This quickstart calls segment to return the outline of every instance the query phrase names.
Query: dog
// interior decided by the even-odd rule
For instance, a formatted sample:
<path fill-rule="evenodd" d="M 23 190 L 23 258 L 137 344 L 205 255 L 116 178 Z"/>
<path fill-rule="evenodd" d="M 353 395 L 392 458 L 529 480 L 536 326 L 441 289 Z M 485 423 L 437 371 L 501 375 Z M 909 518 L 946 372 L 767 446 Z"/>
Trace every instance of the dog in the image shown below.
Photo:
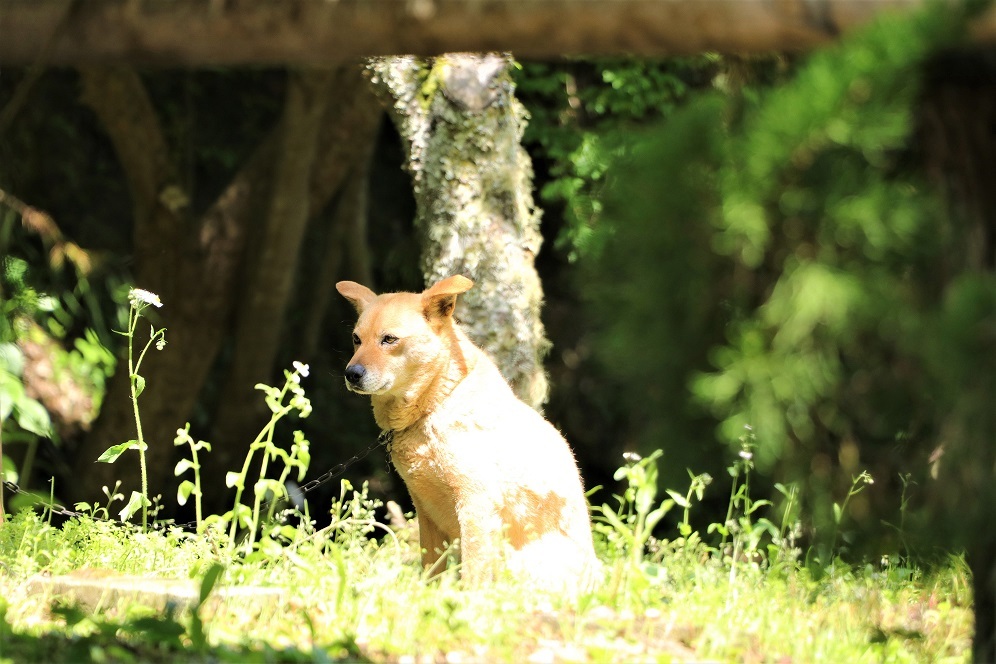
<path fill-rule="evenodd" d="M 423 567 L 431 577 L 445 568 L 447 546 L 458 543 L 461 577 L 472 584 L 490 581 L 505 571 L 551 590 L 566 591 L 590 584 L 598 565 L 593 545 L 590 516 L 577 464 L 569 445 L 557 429 L 517 397 L 490 357 L 470 341 L 453 317 L 457 296 L 474 286 L 471 279 L 458 275 L 445 278 L 421 293 L 377 293 L 351 280 L 337 283 L 336 288 L 355 308 L 359 317 L 352 333 L 354 353 L 344 372 L 347 390 L 371 397 L 374 418 L 389 440 L 390 458 L 405 483 L 416 510 Z"/>

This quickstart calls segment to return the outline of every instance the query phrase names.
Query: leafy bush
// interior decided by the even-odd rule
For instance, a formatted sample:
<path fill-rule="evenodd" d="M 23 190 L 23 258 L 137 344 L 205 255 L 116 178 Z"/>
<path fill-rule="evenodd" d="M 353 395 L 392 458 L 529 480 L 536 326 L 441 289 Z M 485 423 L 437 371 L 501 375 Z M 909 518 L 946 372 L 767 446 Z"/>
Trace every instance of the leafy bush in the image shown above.
<path fill-rule="evenodd" d="M 881 534 L 879 519 L 896 509 L 889 492 L 901 472 L 914 472 L 917 481 L 926 482 L 929 455 L 960 408 L 982 397 L 985 381 L 945 373 L 993 353 L 980 334 L 991 314 L 992 279 L 950 274 L 952 221 L 925 181 L 914 150 L 915 117 L 924 62 L 959 38 L 965 15 L 946 7 L 930 9 L 911 17 L 883 19 L 838 46 L 812 56 L 787 83 L 740 98 L 701 93 L 671 115 L 660 130 L 640 136 L 615 166 L 599 240 L 604 244 L 594 281 L 605 325 L 599 346 L 649 423 L 646 428 L 675 448 L 701 445 L 689 423 L 705 413 L 716 419 L 718 439 L 736 447 L 749 426 L 759 469 L 784 483 L 804 479 L 802 500 L 817 527 L 810 536 L 836 538 L 838 518 L 828 497 L 849 495 L 862 464 L 884 480 L 848 503 L 878 535 L 864 541 L 888 548 L 900 545 Z M 946 370 L 936 361 L 942 348 Z M 967 447 L 980 450 L 981 438 Z"/>
<path fill-rule="evenodd" d="M 529 109 L 531 117 L 523 138 L 534 158 L 547 165 L 548 178 L 539 193 L 546 204 L 563 205 L 564 226 L 556 241 L 574 260 L 585 252 L 603 211 L 603 193 L 609 164 L 626 150 L 621 137 L 633 127 L 669 116 L 696 87 L 709 86 L 719 67 L 715 55 L 654 61 L 629 58 L 609 58 L 572 61 L 558 64 L 525 62 L 516 78 L 518 96 Z"/>

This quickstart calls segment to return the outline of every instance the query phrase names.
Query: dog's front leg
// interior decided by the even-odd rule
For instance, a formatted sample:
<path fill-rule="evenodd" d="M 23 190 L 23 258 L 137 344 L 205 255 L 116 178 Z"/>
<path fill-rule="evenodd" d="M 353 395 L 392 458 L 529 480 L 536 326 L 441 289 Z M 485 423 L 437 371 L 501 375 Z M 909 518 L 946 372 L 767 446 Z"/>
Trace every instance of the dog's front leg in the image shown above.
<path fill-rule="evenodd" d="M 462 578 L 470 584 L 476 584 L 493 580 L 500 570 L 503 552 L 502 538 L 503 532 L 503 524 L 494 502 L 481 500 L 464 506 L 457 513 L 460 529 L 460 550 L 462 573 Z"/>
<path fill-rule="evenodd" d="M 446 561 L 443 555 L 447 547 L 446 536 L 439 526 L 421 510 L 416 507 L 416 513 L 419 529 L 420 547 L 422 551 L 422 564 L 424 569 L 430 577 L 438 574 L 446 568 Z"/>

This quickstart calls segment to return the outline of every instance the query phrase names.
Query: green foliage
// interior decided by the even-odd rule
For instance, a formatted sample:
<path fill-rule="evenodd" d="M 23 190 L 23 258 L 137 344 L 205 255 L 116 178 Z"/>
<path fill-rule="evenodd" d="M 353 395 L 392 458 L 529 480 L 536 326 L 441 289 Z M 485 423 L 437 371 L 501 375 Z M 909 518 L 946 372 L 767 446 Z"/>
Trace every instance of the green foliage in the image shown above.
<path fill-rule="evenodd" d="M 613 164 L 603 223 L 592 243 L 591 259 L 581 263 L 583 291 L 591 307 L 590 325 L 596 334 L 591 346 L 597 360 L 619 387 L 628 422 L 633 422 L 643 450 L 666 445 L 670 468 L 698 467 L 718 475 L 723 466 L 703 464 L 718 454 L 708 452 L 712 426 L 699 407 L 687 399 L 688 376 L 707 367 L 707 351 L 723 339 L 724 322 L 731 313 L 731 270 L 711 251 L 712 232 L 705 213 L 715 200 L 715 164 L 722 160 L 726 148 L 722 131 L 727 103 L 721 95 L 712 93 L 698 96 L 667 118 L 667 131 L 636 131 L 626 157 Z M 669 482 L 677 482 L 679 475 L 670 470 Z"/>
<path fill-rule="evenodd" d="M 627 463 L 618 469 L 614 476 L 615 481 L 625 480 L 623 496 L 615 495 L 617 508 L 604 503 L 596 509 L 596 529 L 604 535 L 610 547 L 615 548 L 628 557 L 631 568 L 638 569 L 645 555 L 645 548 L 652 537 L 654 529 L 675 504 L 673 499 L 663 501 L 660 505 L 656 505 L 658 486 L 657 459 L 663 454 L 659 449 L 644 459 L 632 453 L 627 456 Z"/>
<path fill-rule="evenodd" d="M 20 428 L 37 436 L 47 437 L 51 435 L 51 421 L 49 415 L 40 402 L 27 395 L 21 377 L 24 359 L 20 350 L 14 343 L 0 343 L 0 423 L 6 422 L 11 416 Z"/>
<path fill-rule="evenodd" d="M 25 510 L 0 527 L 0 658 L 16 661 L 305 661 L 406 659 L 415 655 L 495 661 L 523 661 L 556 655 L 569 660 L 666 659 L 679 652 L 684 659 L 830 661 L 966 661 L 972 625 L 966 567 L 954 558 L 930 572 L 897 560 L 856 568 L 837 563 L 818 579 L 794 559 L 769 555 L 763 547 L 750 548 L 747 531 L 734 533 L 730 550 L 715 548 L 693 530 L 669 541 L 648 535 L 653 514 L 700 504 L 709 481 L 695 474 L 687 492 L 670 491 L 658 502 L 658 451 L 644 458 L 629 455 L 617 475 L 627 484 L 610 519 L 599 521 L 599 533 L 623 546 L 603 548 L 604 573 L 592 591 L 572 600 L 548 596 L 505 578 L 473 591 L 460 586 L 452 569 L 426 584 L 418 567 L 419 545 L 402 530 L 392 532 L 377 520 L 378 501 L 343 480 L 330 527 L 317 531 L 306 521 L 252 555 L 217 545 L 210 532 L 194 534 L 167 527 L 146 532 L 83 516 L 55 529 L 41 514 Z M 193 592 L 189 605 L 152 610 L 139 600 L 121 600 L 87 608 L 25 590 L 41 570 L 55 576 L 78 570 L 84 579 L 94 568 L 188 583 Z M 733 522 L 772 507 L 738 489 Z M 262 588 L 277 592 L 251 605 L 222 589 Z M 751 467 L 741 455 L 731 468 L 747 487 Z M 382 541 L 370 536 L 379 530 L 390 533 Z M 627 542 L 640 542 L 636 555 Z"/>
<path fill-rule="evenodd" d="M 25 260 L 9 255 L 0 260 L 0 341 L 12 341 L 15 336 L 14 321 L 21 316 L 32 316 L 39 308 L 39 295 L 27 282 L 28 265 Z"/>
<path fill-rule="evenodd" d="M 21 429 L 37 436 L 48 437 L 51 433 L 51 423 L 49 415 L 40 402 L 27 395 L 21 378 L 24 366 L 24 355 L 14 342 L 18 335 L 16 327 L 20 318 L 33 315 L 39 309 L 39 295 L 26 283 L 27 267 L 26 261 L 7 255 L 0 262 L 0 426 L 7 430 L 6 423 L 11 416 Z"/>
<path fill-rule="evenodd" d="M 107 376 L 113 371 L 114 358 L 101 343 L 93 329 L 87 328 L 80 337 L 73 339 L 67 333 L 67 324 L 82 307 L 77 296 L 91 296 L 81 266 L 89 260 L 79 247 L 62 239 L 58 230 L 45 215 L 26 207 L 18 213 L 5 205 L 23 205 L 0 190 L 0 360 L 0 428 L 9 453 L 16 446 L 24 446 L 18 456 L 21 468 L 17 469 L 11 456 L 3 454 L 4 477 L 11 481 L 31 482 L 37 451 L 44 438 L 59 444 L 64 431 L 87 426 L 99 410 Z M 65 263 L 73 265 L 78 287 L 57 298 L 46 294 L 42 289 L 64 284 Z M 38 266 L 40 255 L 30 236 L 37 233 L 48 252 L 47 270 Z M 34 395 L 44 391 L 47 397 L 32 398 L 24 376 L 26 368 L 33 368 L 35 377 Z M 46 407 L 61 412 L 60 428 L 53 426 L 53 419 Z M 31 350 L 32 367 L 27 367 L 26 350 Z"/>
<path fill-rule="evenodd" d="M 130 392 L 137 432 L 137 439 L 114 445 L 109 448 L 98 457 L 97 461 L 105 463 L 114 463 L 125 451 L 134 449 L 139 451 L 141 479 L 141 492 L 133 492 L 119 515 L 124 522 L 140 510 L 142 515 L 142 524 L 143 530 L 148 528 L 148 509 L 152 504 L 149 498 L 148 479 L 145 454 L 147 447 L 143 434 L 138 399 L 145 387 L 145 379 L 138 373 L 147 352 L 154 344 L 157 350 L 162 350 L 165 345 L 165 329 L 156 330 L 153 325 L 147 342 L 136 359 L 134 351 L 135 332 L 144 310 L 150 306 L 161 307 L 162 303 L 157 295 L 141 289 L 131 289 L 129 293 L 130 308 L 127 330 L 121 333 L 127 340 L 128 369 L 130 378 Z"/>
<path fill-rule="evenodd" d="M 280 502 L 291 498 L 287 485 L 291 473 L 296 471 L 295 481 L 301 482 L 310 464 L 310 445 L 301 431 L 296 431 L 289 452 L 274 443 L 277 423 L 292 412 L 305 419 L 311 412 L 311 404 L 301 385 L 301 378 L 309 373 L 308 366 L 295 361 L 293 371 L 285 371 L 285 382 L 282 389 L 261 384 L 255 387 L 263 392 L 272 417 L 249 447 L 243 466 L 240 471 L 227 473 L 225 481 L 227 486 L 236 489 L 233 509 L 221 515 L 210 515 L 198 524 L 198 530 L 211 527 L 229 531 L 228 545 L 231 550 L 240 549 L 247 554 L 252 553 L 257 544 L 256 540 L 259 529 L 264 526 L 263 538 L 258 544 L 262 548 L 273 544 L 273 536 L 285 534 L 280 523 L 274 524 L 275 509 Z M 257 478 L 252 486 L 253 504 L 252 509 L 241 503 L 254 457 L 260 451 L 262 456 Z M 277 479 L 266 477 L 271 461 L 281 461 L 281 471 Z M 249 535 L 241 546 L 237 548 L 237 536 L 240 528 L 245 528 Z M 261 517 L 264 499 L 267 506 L 266 520 Z"/>
<path fill-rule="evenodd" d="M 814 408 L 826 412 L 837 405 L 849 363 L 864 363 L 877 352 L 889 352 L 873 339 L 881 329 L 891 330 L 888 347 L 904 327 L 917 325 L 920 304 L 909 270 L 927 262 L 940 243 L 938 206 L 915 175 L 904 172 L 901 158 L 910 138 L 918 69 L 927 55 L 950 41 L 957 21 L 934 13 L 911 20 L 881 23 L 845 45 L 813 57 L 792 82 L 767 94 L 748 112 L 732 138 L 728 157 L 718 167 L 719 192 L 716 247 L 750 270 L 769 268 L 776 273 L 764 302 L 731 326 L 730 343 L 712 357 L 719 371 L 699 378 L 695 390 L 702 400 L 726 415 L 720 435 L 733 441 L 747 423 L 758 431 L 760 459 L 768 466 L 783 455 L 790 440 L 811 440 L 815 433 Z M 826 413 L 819 423 L 844 436 L 849 417 Z"/>
<path fill-rule="evenodd" d="M 667 116 L 684 100 L 692 87 L 708 85 L 717 68 L 715 56 L 655 61 L 628 58 L 610 58 L 567 62 L 563 64 L 525 63 L 516 77 L 517 93 L 532 115 L 523 139 L 533 154 L 548 165 L 549 178 L 539 194 L 547 204 L 563 204 L 565 226 L 557 240 L 558 247 L 565 248 L 573 259 L 586 251 L 603 209 L 603 192 L 609 165 L 627 151 L 621 135 L 636 125 Z"/>
<path fill-rule="evenodd" d="M 631 152 L 613 166 L 597 271 L 599 309 L 607 322 L 601 334 L 603 357 L 632 393 L 631 399 L 669 445 L 679 449 L 701 443 L 674 424 L 707 414 L 716 419 L 719 440 L 739 447 L 744 430 L 750 430 L 752 463 L 783 481 L 806 478 L 805 491 L 792 499 L 811 504 L 806 517 L 836 533 L 841 511 L 851 504 L 855 459 L 881 464 L 898 445 L 909 458 L 933 444 L 953 412 L 983 395 L 984 375 L 969 359 L 994 355 L 982 332 L 991 316 L 991 280 L 974 279 L 971 298 L 958 301 L 960 278 L 949 281 L 943 269 L 951 222 L 918 171 L 911 148 L 922 64 L 930 57 L 958 40 L 965 16 L 949 7 L 931 7 L 913 16 L 884 18 L 836 46 L 811 56 L 786 83 L 736 98 L 699 94 L 669 116 L 660 130 L 637 138 Z M 939 372 L 939 349 L 950 355 L 942 364 L 966 369 L 960 379 L 974 386 L 968 394 Z M 846 495 L 832 513 L 830 495 Z M 774 533 L 774 522 L 760 525 Z M 976 343 L 958 340 L 967 333 Z"/>
<path fill-rule="evenodd" d="M 188 445 L 191 455 L 189 459 L 184 458 L 177 462 L 174 471 L 174 476 L 179 477 L 189 470 L 193 472 L 194 480 L 186 479 L 182 480 L 177 489 L 177 505 L 184 506 L 192 494 L 194 496 L 196 521 L 198 532 L 202 530 L 204 520 L 202 508 L 201 471 L 199 452 L 203 451 L 210 452 L 211 448 L 210 443 L 203 441 L 194 441 L 189 432 L 190 426 L 188 422 L 184 429 L 179 429 L 174 440 L 174 446 Z"/>

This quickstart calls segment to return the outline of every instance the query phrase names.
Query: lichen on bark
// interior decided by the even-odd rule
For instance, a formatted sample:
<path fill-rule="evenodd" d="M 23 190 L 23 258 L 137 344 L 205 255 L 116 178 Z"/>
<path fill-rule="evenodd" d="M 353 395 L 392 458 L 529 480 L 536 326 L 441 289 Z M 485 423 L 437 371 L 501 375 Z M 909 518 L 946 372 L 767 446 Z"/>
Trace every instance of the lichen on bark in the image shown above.
<path fill-rule="evenodd" d="M 422 266 L 427 285 L 452 274 L 468 275 L 477 285 L 462 298 L 457 314 L 474 341 L 491 354 L 519 397 L 537 409 L 546 401 L 548 388 L 542 360 L 549 346 L 540 317 L 542 289 L 534 262 L 542 241 L 539 229 L 540 213 L 532 200 L 532 164 L 520 141 L 528 116 L 516 97 L 510 73 L 511 59 L 503 55 L 450 54 L 431 59 L 400 57 L 372 59 L 368 66 L 372 83 L 390 107 L 391 116 L 408 149 L 408 163 L 416 201 L 416 225 L 423 238 Z"/>

